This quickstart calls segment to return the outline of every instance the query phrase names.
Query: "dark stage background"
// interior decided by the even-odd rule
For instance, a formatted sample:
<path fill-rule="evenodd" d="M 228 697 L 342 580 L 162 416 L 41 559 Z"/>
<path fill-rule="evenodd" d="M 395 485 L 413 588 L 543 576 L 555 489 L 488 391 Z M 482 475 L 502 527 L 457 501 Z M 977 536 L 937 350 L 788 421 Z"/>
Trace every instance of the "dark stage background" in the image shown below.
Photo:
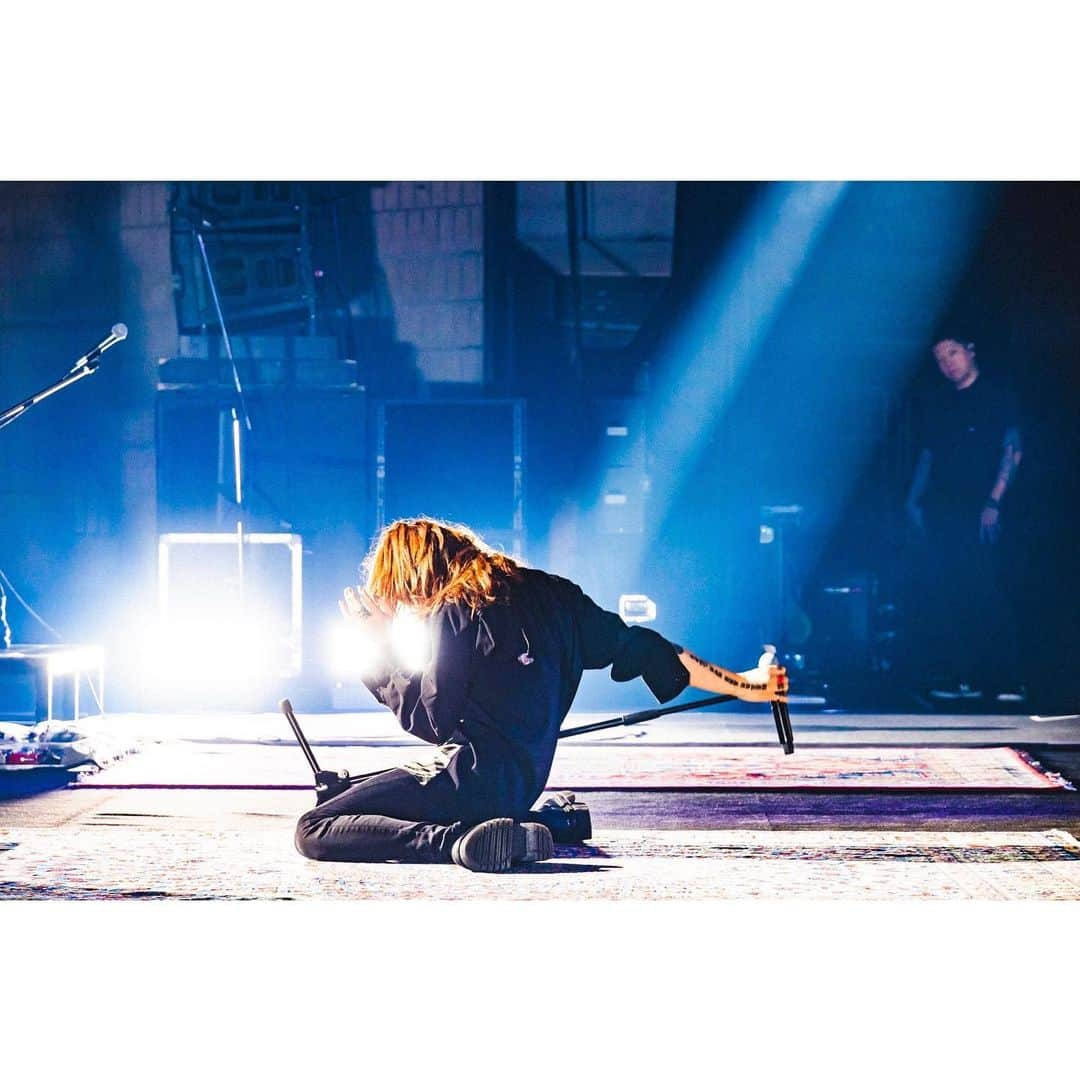
<path fill-rule="evenodd" d="M 232 528 L 229 455 L 222 456 L 221 415 L 235 401 L 198 241 L 205 243 L 249 402 L 247 528 L 304 535 L 305 665 L 291 692 L 311 707 L 333 700 L 322 636 L 380 521 L 407 512 L 457 516 L 532 563 L 576 578 L 606 606 L 639 591 L 657 600 L 661 632 L 731 667 L 751 666 L 764 640 L 780 642 L 807 688 L 828 681 L 838 706 L 908 710 L 927 662 L 917 544 L 904 521 L 903 502 L 914 461 L 913 401 L 938 375 L 929 351 L 937 333 L 975 342 L 983 369 L 1007 375 L 1022 402 L 1026 454 L 1006 504 L 1005 533 L 1030 711 L 1076 711 L 1078 565 L 1072 550 L 1078 515 L 1077 344 L 1080 339 L 1080 186 L 1075 184 L 427 183 L 0 183 L 0 406 L 10 405 L 57 378 L 118 320 L 131 331 L 92 378 L 46 401 L 1 433 L 7 528 L 0 535 L 0 567 L 19 594 L 66 639 L 106 643 L 117 705 L 144 705 L 137 618 L 154 608 L 158 533 Z M 580 705 L 617 708 L 641 695 L 598 677 L 587 682 Z M 16 641 L 54 641 L 8 589 L 8 615 Z"/>

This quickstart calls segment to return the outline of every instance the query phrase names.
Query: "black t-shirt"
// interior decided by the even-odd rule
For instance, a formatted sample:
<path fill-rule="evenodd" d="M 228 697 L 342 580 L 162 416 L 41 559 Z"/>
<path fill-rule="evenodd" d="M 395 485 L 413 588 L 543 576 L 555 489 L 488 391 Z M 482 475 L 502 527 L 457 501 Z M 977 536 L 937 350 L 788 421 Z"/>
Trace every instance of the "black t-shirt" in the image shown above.
<path fill-rule="evenodd" d="M 1019 450 L 1019 417 L 1014 397 L 1006 382 L 981 371 L 974 383 L 960 391 L 948 383 L 938 384 L 923 400 L 917 438 L 919 448 L 931 451 L 932 459 L 925 503 L 931 513 L 977 513 L 989 496 L 997 475 L 1008 436 Z"/>
<path fill-rule="evenodd" d="M 678 658 L 679 648 L 649 628 L 628 625 L 617 615 L 598 607 L 574 582 L 534 569 L 526 569 L 521 580 L 512 583 L 508 601 L 485 607 L 475 614 L 462 604 L 445 604 L 428 619 L 432 657 L 422 672 L 410 673 L 395 669 L 392 658 L 364 680 L 374 697 L 394 711 L 404 729 L 442 748 L 434 768 L 447 770 L 457 787 L 515 795 L 526 809 L 541 792 L 550 771 L 560 727 L 571 706 L 584 669 L 610 668 L 616 682 L 641 676 L 660 702 L 670 700 L 688 686 L 689 674 Z"/>

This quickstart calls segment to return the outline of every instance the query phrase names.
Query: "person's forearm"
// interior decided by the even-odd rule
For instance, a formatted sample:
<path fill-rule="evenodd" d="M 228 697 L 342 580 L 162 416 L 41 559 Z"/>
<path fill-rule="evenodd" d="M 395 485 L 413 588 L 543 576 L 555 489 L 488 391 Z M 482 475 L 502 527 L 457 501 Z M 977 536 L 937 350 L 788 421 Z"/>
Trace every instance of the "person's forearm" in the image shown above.
<path fill-rule="evenodd" d="M 1022 458 L 1022 454 L 1019 448 L 1011 442 L 1005 445 L 997 474 L 989 498 L 995 504 L 1000 503 L 1010 485 Z"/>
<path fill-rule="evenodd" d="M 739 697 L 754 689 L 759 688 L 759 684 L 752 683 L 742 675 L 706 661 L 685 650 L 678 655 L 680 660 L 689 673 L 691 686 L 718 694 L 730 694 Z"/>

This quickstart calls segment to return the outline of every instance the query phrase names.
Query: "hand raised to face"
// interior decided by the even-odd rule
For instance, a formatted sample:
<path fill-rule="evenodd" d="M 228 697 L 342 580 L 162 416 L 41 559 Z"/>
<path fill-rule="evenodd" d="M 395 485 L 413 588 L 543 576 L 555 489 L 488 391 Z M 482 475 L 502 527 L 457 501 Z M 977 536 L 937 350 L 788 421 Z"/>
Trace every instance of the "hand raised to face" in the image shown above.
<path fill-rule="evenodd" d="M 364 589 L 360 589 L 350 586 L 344 590 L 343 599 L 339 601 L 339 608 L 346 619 L 362 623 L 375 630 L 388 628 L 394 614 L 392 608 L 385 602 L 372 596 Z"/>

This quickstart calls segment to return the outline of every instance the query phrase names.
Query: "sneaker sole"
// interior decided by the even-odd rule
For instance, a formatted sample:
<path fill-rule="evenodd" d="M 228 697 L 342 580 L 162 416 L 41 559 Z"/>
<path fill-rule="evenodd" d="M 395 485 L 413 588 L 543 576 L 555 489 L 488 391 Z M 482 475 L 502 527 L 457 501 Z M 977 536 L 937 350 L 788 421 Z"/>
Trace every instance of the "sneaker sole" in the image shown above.
<path fill-rule="evenodd" d="M 550 832 L 545 826 L 536 824 L 518 824 L 511 818 L 495 818 L 476 825 L 457 840 L 452 849 L 452 862 L 474 872 L 496 873 L 506 871 L 515 863 L 525 863 L 541 861 L 551 858 L 554 853 L 554 847 Z"/>
<path fill-rule="evenodd" d="M 552 834 L 547 826 L 540 823 L 524 823 L 517 826 L 515 832 L 515 847 L 512 862 L 528 863 L 546 861 L 554 856 L 554 843 Z"/>

